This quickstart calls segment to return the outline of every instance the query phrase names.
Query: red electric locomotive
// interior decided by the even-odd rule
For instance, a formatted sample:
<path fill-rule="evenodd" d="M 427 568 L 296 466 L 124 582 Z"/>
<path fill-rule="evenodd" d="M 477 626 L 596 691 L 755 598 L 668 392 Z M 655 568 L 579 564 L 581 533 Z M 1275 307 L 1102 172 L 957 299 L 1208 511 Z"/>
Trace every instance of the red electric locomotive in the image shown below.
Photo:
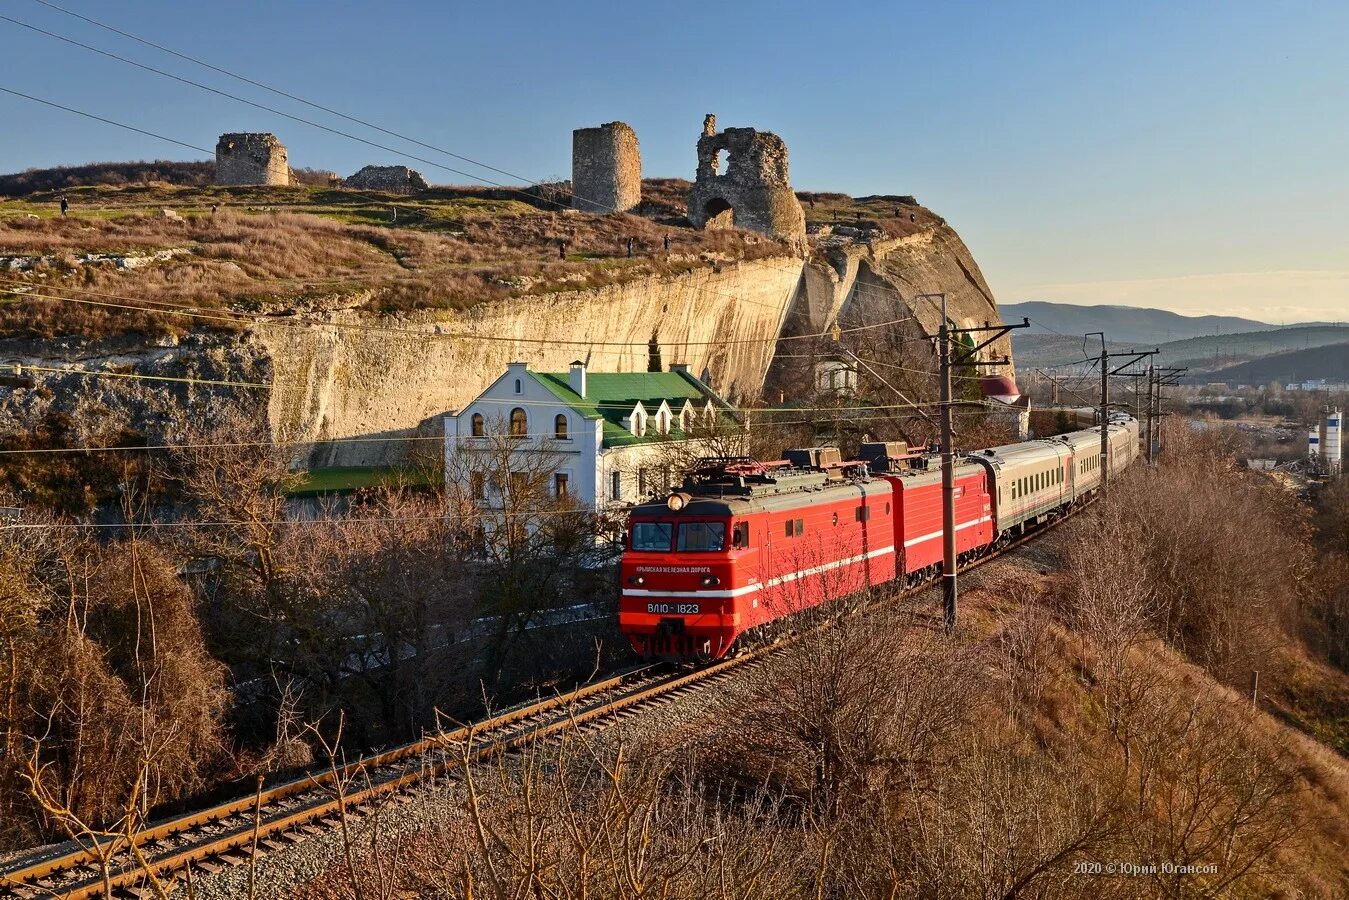
<path fill-rule="evenodd" d="M 620 627 L 640 655 L 682 659 L 712 659 L 722 657 L 743 632 L 782 617 L 893 579 L 896 573 L 892 486 L 886 480 L 867 477 L 865 465 L 830 465 L 807 469 L 784 462 L 763 464 L 744 459 L 710 460 L 687 480 L 683 489 L 663 501 L 652 501 L 636 507 L 629 523 L 628 548 L 621 563 Z"/>
<path fill-rule="evenodd" d="M 620 629 L 642 656 L 684 660 L 707 660 L 725 656 L 740 635 L 759 626 L 899 577 L 912 584 L 939 574 L 943 557 L 942 488 L 937 456 L 895 449 L 903 445 L 869 444 L 862 447 L 866 462 L 843 463 L 834 448 L 788 451 L 789 461 L 758 463 L 743 458 L 707 460 L 674 495 L 637 506 L 629 521 L 628 544 L 621 563 Z M 1093 429 L 959 456 L 955 468 L 956 551 L 961 562 L 988 551 L 999 539 L 1014 537 L 1053 518 L 1095 492 L 1099 482 L 1099 432 Z M 1110 424 L 1109 464 L 1114 472 L 1128 466 L 1137 455 L 1137 422 L 1117 415 Z"/>

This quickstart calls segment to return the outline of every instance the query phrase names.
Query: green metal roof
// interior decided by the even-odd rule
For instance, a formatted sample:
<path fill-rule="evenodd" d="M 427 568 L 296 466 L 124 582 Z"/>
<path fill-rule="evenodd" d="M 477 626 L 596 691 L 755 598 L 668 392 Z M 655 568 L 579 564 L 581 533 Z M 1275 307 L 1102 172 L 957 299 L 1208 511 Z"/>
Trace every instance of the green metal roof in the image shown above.
<path fill-rule="evenodd" d="M 718 409 L 727 410 L 727 405 L 690 376 L 681 372 L 608 373 L 587 372 L 585 398 L 580 397 L 569 385 L 569 373 L 551 373 L 529 372 L 532 376 L 563 402 L 588 419 L 603 419 L 603 438 L 606 448 L 658 440 L 665 437 L 650 429 L 645 437 L 634 436 L 621 422 L 640 401 L 648 413 L 654 413 L 662 400 L 667 401 L 676 416 L 686 400 L 690 400 L 699 411 L 709 399 Z M 671 436 L 678 437 L 679 433 L 675 430 Z"/>

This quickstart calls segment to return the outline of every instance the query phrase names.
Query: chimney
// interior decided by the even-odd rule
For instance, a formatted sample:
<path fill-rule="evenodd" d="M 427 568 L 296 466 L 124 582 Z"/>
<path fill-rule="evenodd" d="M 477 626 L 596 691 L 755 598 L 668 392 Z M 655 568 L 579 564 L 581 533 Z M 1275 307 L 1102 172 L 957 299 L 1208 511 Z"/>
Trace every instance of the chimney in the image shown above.
<path fill-rule="evenodd" d="M 672 363 L 669 370 L 673 373 L 678 373 L 688 375 L 690 374 L 690 369 L 688 364 L 680 363 Z"/>
<path fill-rule="evenodd" d="M 578 360 L 571 363 L 569 373 L 569 386 L 576 394 L 582 398 L 586 398 L 586 376 L 587 368 L 584 362 Z"/>

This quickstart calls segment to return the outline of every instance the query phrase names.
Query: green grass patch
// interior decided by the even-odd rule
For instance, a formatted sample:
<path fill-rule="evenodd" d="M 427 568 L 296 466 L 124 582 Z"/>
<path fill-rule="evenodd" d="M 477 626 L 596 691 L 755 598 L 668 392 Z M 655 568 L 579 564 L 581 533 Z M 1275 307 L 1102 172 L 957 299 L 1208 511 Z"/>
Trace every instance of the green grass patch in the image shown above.
<path fill-rule="evenodd" d="M 290 496 L 303 497 L 348 493 L 367 488 L 400 486 L 416 488 L 438 487 L 427 472 L 417 469 L 398 467 L 321 467 L 304 472 L 298 485 L 290 492 Z"/>

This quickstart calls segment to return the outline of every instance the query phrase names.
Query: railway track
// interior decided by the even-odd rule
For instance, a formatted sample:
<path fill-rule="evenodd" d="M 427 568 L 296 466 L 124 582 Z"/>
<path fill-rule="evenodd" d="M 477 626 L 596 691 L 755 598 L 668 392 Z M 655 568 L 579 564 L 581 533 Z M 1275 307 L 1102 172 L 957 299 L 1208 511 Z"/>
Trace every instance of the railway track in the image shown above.
<path fill-rule="evenodd" d="M 161 821 L 135 834 L 134 843 L 119 841 L 106 872 L 91 849 L 66 843 L 0 866 L 0 898 L 76 897 L 155 897 L 151 877 L 167 884 L 192 867 L 208 873 L 277 851 L 317 833 L 337 828 L 342 818 L 361 820 L 383 799 L 448 774 L 465 763 L 462 748 L 467 744 L 469 761 L 483 761 L 577 726 L 604 727 L 638 707 L 666 701 L 730 678 L 737 670 L 759 664 L 812 632 L 829 626 L 827 622 L 804 632 L 788 635 L 771 644 L 693 671 L 657 666 L 640 666 L 559 695 L 523 705 L 486 720 L 432 736 L 330 770 L 316 772 L 207 809 Z M 1013 552 L 1070 518 L 1072 512 L 995 551 L 964 564 L 962 573 Z M 893 593 L 884 603 L 906 599 L 934 584 L 929 580 Z"/>

